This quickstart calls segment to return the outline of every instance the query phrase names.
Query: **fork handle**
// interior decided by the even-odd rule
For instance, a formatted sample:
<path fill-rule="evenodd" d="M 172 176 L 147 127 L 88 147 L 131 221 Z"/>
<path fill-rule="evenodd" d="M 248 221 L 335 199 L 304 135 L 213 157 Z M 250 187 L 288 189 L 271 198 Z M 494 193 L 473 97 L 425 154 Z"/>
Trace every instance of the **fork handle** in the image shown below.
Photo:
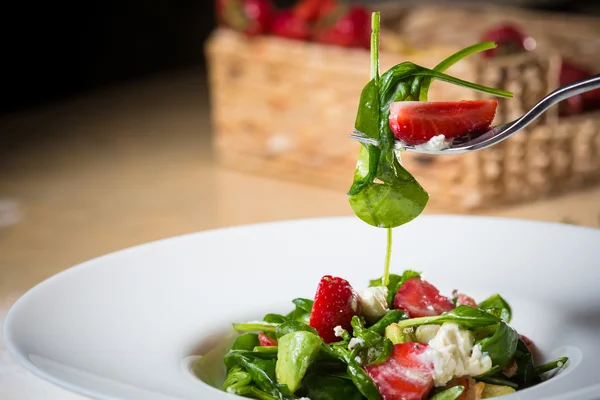
<path fill-rule="evenodd" d="M 507 136 L 519 131 L 539 117 L 544 112 L 549 108 L 559 102 L 592 90 L 600 89 L 600 74 L 585 79 L 579 80 L 559 88 L 547 95 L 528 112 L 520 118 L 514 122 L 512 126 L 508 129 Z"/>

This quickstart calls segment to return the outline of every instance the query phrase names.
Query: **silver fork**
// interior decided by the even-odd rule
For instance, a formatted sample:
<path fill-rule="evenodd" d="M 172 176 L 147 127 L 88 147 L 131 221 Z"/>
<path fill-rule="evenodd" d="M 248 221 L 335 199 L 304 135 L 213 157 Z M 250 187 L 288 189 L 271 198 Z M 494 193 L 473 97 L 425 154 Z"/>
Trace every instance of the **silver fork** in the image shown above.
<path fill-rule="evenodd" d="M 426 154 L 460 154 L 487 148 L 506 139 L 524 128 L 537 118 L 550 107 L 561 101 L 580 94 L 596 89 L 600 89 L 600 75 L 594 75 L 592 77 L 574 82 L 568 85 L 558 88 L 546 96 L 531 109 L 531 110 L 521 117 L 511 122 L 495 127 L 484 133 L 472 138 L 455 138 L 447 148 L 440 150 L 435 150 L 427 148 L 421 145 L 417 146 L 408 145 L 397 141 L 397 146 L 411 152 Z M 378 145 L 378 140 L 366 136 L 362 133 L 356 130 L 348 136 L 352 139 L 365 144 Z"/>

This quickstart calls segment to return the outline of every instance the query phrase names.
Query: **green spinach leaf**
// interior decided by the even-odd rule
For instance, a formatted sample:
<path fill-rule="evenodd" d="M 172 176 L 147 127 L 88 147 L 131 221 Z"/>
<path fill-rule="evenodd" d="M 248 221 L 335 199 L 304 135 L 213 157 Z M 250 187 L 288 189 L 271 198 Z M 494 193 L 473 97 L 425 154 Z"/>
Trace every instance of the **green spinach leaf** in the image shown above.
<path fill-rule="evenodd" d="M 363 396 L 350 379 L 337 376 L 311 374 L 306 377 L 303 384 L 307 389 L 307 397 L 313 400 L 361 400 Z"/>
<path fill-rule="evenodd" d="M 487 299 L 479 303 L 479 307 L 485 310 L 494 310 L 492 309 L 500 310 L 501 318 L 508 323 L 510 323 L 512 316 L 512 311 L 510 305 L 498 294 L 494 294 Z"/>
<path fill-rule="evenodd" d="M 464 390 L 464 386 L 458 385 L 456 386 L 455 386 L 440 392 L 431 397 L 429 400 L 455 400 L 460 397 Z"/>
<path fill-rule="evenodd" d="M 252 333 L 245 333 L 236 338 L 236 339 L 232 346 L 232 350 L 246 350 L 251 351 L 255 347 L 259 345 L 258 334 Z"/>
<path fill-rule="evenodd" d="M 453 310 L 442 314 L 438 316 L 414 318 L 400 321 L 396 324 L 402 328 L 414 327 L 422 325 L 439 324 L 447 322 L 452 322 L 468 329 L 486 326 L 496 324 L 500 322 L 499 318 L 478 308 L 465 305 L 460 305 Z"/>
<path fill-rule="evenodd" d="M 482 351 L 488 353 L 494 365 L 504 366 L 510 362 L 513 358 L 517 349 L 518 340 L 519 340 L 517 332 L 505 322 L 503 320 L 498 326 L 497 330 L 491 337 L 483 339 L 478 343 L 481 345 Z"/>
<path fill-rule="evenodd" d="M 368 329 L 380 335 L 384 335 L 386 329 L 390 324 L 399 322 L 399 321 L 408 319 L 409 317 L 408 313 L 403 310 L 390 310 L 378 321 Z"/>

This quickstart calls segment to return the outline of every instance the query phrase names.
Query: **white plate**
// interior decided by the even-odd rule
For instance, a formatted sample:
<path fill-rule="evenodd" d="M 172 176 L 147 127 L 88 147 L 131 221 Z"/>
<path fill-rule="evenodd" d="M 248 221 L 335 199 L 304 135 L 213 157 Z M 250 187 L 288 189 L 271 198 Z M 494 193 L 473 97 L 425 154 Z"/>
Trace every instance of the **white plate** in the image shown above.
<path fill-rule="evenodd" d="M 4 323 L 4 341 L 11 354 L 30 371 L 58 385 L 96 399 L 146 400 L 171 399 L 234 399 L 190 375 L 185 358 L 204 353 L 231 333 L 231 321 L 260 318 L 268 311 L 282 312 L 290 309 L 294 297 L 312 297 L 321 275 L 330 274 L 346 277 L 357 289 L 368 285 L 368 280 L 382 275 L 386 231 L 368 226 L 355 218 L 334 218 L 273 223 L 204 232 L 146 244 L 94 259 L 56 275 L 30 290 L 13 306 Z M 566 369 L 547 382 L 508 397 L 515 399 L 592 399 L 600 394 L 600 289 L 600 230 L 545 223 L 472 217 L 425 216 L 395 230 L 392 268 L 396 273 L 408 268 L 419 270 L 446 295 L 457 288 L 480 300 L 498 291 L 512 304 L 514 315 L 512 325 L 535 341 L 546 359 L 567 355 L 571 360 Z"/>

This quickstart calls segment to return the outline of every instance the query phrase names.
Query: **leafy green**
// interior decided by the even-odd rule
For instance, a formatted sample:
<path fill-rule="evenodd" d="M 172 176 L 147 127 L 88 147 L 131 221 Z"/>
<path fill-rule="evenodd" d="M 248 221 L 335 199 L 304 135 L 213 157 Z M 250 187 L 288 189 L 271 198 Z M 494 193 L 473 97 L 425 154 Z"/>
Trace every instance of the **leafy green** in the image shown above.
<path fill-rule="evenodd" d="M 393 350 L 393 343 L 387 338 L 370 329 L 365 328 L 362 320 L 359 316 L 354 316 L 351 322 L 353 333 L 357 340 L 357 343 L 352 351 L 351 355 L 357 354 L 359 357 L 361 365 L 370 365 L 380 363 L 386 361 L 389 357 Z"/>
<path fill-rule="evenodd" d="M 356 355 L 347 348 L 347 342 L 335 343 L 331 345 L 323 344 L 322 351 L 331 357 L 340 361 L 346 364 L 346 372 L 356 387 L 367 400 L 381 400 L 381 396 L 375 384 L 367 374 L 360 364 L 356 359 Z"/>
<path fill-rule="evenodd" d="M 526 388 L 542 381 L 539 375 L 535 370 L 533 356 L 524 342 L 518 338 L 517 349 L 515 353 L 515 359 L 517 363 L 517 370 L 516 375 L 511 379 L 521 388 Z"/>
<path fill-rule="evenodd" d="M 352 185 L 348 192 L 350 204 L 356 215 L 365 222 L 377 227 L 392 228 L 409 222 L 422 212 L 428 201 L 429 196 L 414 178 L 400 163 L 396 155 L 394 137 L 389 126 L 389 107 L 392 102 L 426 100 L 428 90 L 432 80 L 436 79 L 475 90 L 493 94 L 498 96 L 511 97 L 512 93 L 471 83 L 445 74 L 441 72 L 468 55 L 495 47 L 494 43 L 486 42 L 471 46 L 454 54 L 442 62 L 433 71 L 410 62 L 404 62 L 393 67 L 379 77 L 378 56 L 379 20 L 373 20 L 371 79 L 362 90 L 354 128 L 369 137 L 378 141 L 378 146 L 367 144 L 362 147 L 359 155 Z M 377 177 L 382 183 L 374 182 Z"/>
<path fill-rule="evenodd" d="M 337 376 L 329 375 L 323 375 L 311 374 L 306 377 L 304 381 L 304 385 L 307 389 L 307 397 L 313 400 L 361 400 L 363 397 L 351 380 Z"/>
<path fill-rule="evenodd" d="M 232 346 L 232 350 L 251 350 L 255 347 L 259 345 L 258 335 L 254 333 L 245 333 L 236 338 L 236 339 Z"/>
<path fill-rule="evenodd" d="M 494 42 L 488 41 L 489 42 L 484 42 L 473 45 L 461 50 L 445 59 L 432 69 L 435 71 L 443 72 L 461 60 L 473 54 L 498 47 Z M 425 78 L 422 83 L 419 97 L 419 101 L 427 101 L 427 96 L 429 88 L 432 82 L 432 78 Z"/>
<path fill-rule="evenodd" d="M 403 310 L 390 310 L 378 321 L 376 323 L 369 327 L 370 330 L 380 335 L 384 335 L 386 329 L 390 324 L 398 322 L 410 318 L 407 312 Z"/>
<path fill-rule="evenodd" d="M 519 386 L 515 383 L 507 379 L 496 376 L 485 376 L 487 377 L 482 377 L 478 380 L 485 383 L 488 383 L 496 385 L 504 386 L 508 386 L 512 388 L 517 389 Z"/>
<path fill-rule="evenodd" d="M 392 274 L 389 275 L 389 281 L 386 286 L 388 290 L 388 298 L 387 298 L 389 306 L 393 305 L 393 301 L 395 296 L 397 292 L 404 283 L 408 280 L 412 278 L 420 278 L 421 274 L 418 272 L 410 270 L 405 270 L 402 275 Z M 371 280 L 369 286 L 371 287 L 380 286 L 384 285 L 382 284 L 383 278 L 379 278 L 377 279 Z"/>
<path fill-rule="evenodd" d="M 236 331 L 241 332 L 255 332 L 259 331 L 270 332 L 275 332 L 278 325 L 277 323 L 272 323 L 261 321 L 251 321 L 253 322 L 234 323 L 233 326 Z"/>
<path fill-rule="evenodd" d="M 226 354 L 224 360 L 229 372 L 228 374 L 235 370 L 239 375 L 239 370 L 245 371 L 252 379 L 253 384 L 261 391 L 279 400 L 291 399 L 292 395 L 286 385 L 279 384 L 275 378 L 276 354 L 259 353 L 255 352 L 240 350 L 232 350 Z M 238 382 L 233 377 L 229 380 L 229 384 L 233 381 Z M 228 390 L 225 386 L 223 390 Z"/>
<path fill-rule="evenodd" d="M 516 351 L 519 338 L 517 332 L 505 322 L 503 320 L 498 326 L 497 330 L 491 337 L 483 339 L 478 343 L 481 345 L 482 351 L 488 353 L 494 365 L 503 366 L 509 363 L 513 358 Z"/>
<path fill-rule="evenodd" d="M 301 382 L 309 367 L 316 358 L 319 352 L 323 340 L 319 336 L 307 331 L 295 331 L 284 335 L 279 339 L 276 366 L 276 372 L 277 382 L 287 385 L 289 389 L 293 394 L 300 386 Z"/>
<path fill-rule="evenodd" d="M 313 300 L 301 298 L 297 298 L 292 301 L 295 306 L 295 310 L 288 314 L 286 317 L 289 320 L 294 320 L 306 323 L 308 323 L 310 315 L 312 311 L 313 304 Z"/>
<path fill-rule="evenodd" d="M 548 372 L 557 368 L 561 368 L 565 365 L 568 360 L 568 358 L 567 357 L 563 357 L 556 360 L 535 367 L 535 373 L 539 375 Z"/>
<path fill-rule="evenodd" d="M 495 309 L 500 311 L 500 317 L 509 324 L 512 318 L 512 311 L 510 305 L 498 294 L 494 294 L 487 299 L 479 303 L 479 307 L 485 310 L 489 310 L 491 311 Z"/>
<path fill-rule="evenodd" d="M 464 390 L 464 386 L 458 385 L 453 387 L 452 387 L 436 394 L 429 399 L 430 400 L 456 400 L 462 394 Z"/>
<path fill-rule="evenodd" d="M 414 318 L 400 321 L 397 323 L 401 328 L 414 327 L 422 325 L 439 324 L 447 322 L 452 322 L 468 329 L 486 326 L 496 324 L 500 322 L 499 318 L 478 308 L 465 305 L 460 305 L 454 309 L 438 316 Z"/>
<path fill-rule="evenodd" d="M 270 313 L 270 314 L 265 315 L 263 319 L 264 322 L 276 324 L 280 324 L 286 321 L 288 318 L 282 315 L 278 314 L 274 314 Z"/>
<path fill-rule="evenodd" d="M 312 327 L 306 324 L 298 321 L 290 320 L 280 325 L 276 329 L 276 336 L 278 340 L 283 336 L 287 335 L 288 333 L 300 331 L 304 331 L 312 333 L 319 336 L 317 331 Z"/>

